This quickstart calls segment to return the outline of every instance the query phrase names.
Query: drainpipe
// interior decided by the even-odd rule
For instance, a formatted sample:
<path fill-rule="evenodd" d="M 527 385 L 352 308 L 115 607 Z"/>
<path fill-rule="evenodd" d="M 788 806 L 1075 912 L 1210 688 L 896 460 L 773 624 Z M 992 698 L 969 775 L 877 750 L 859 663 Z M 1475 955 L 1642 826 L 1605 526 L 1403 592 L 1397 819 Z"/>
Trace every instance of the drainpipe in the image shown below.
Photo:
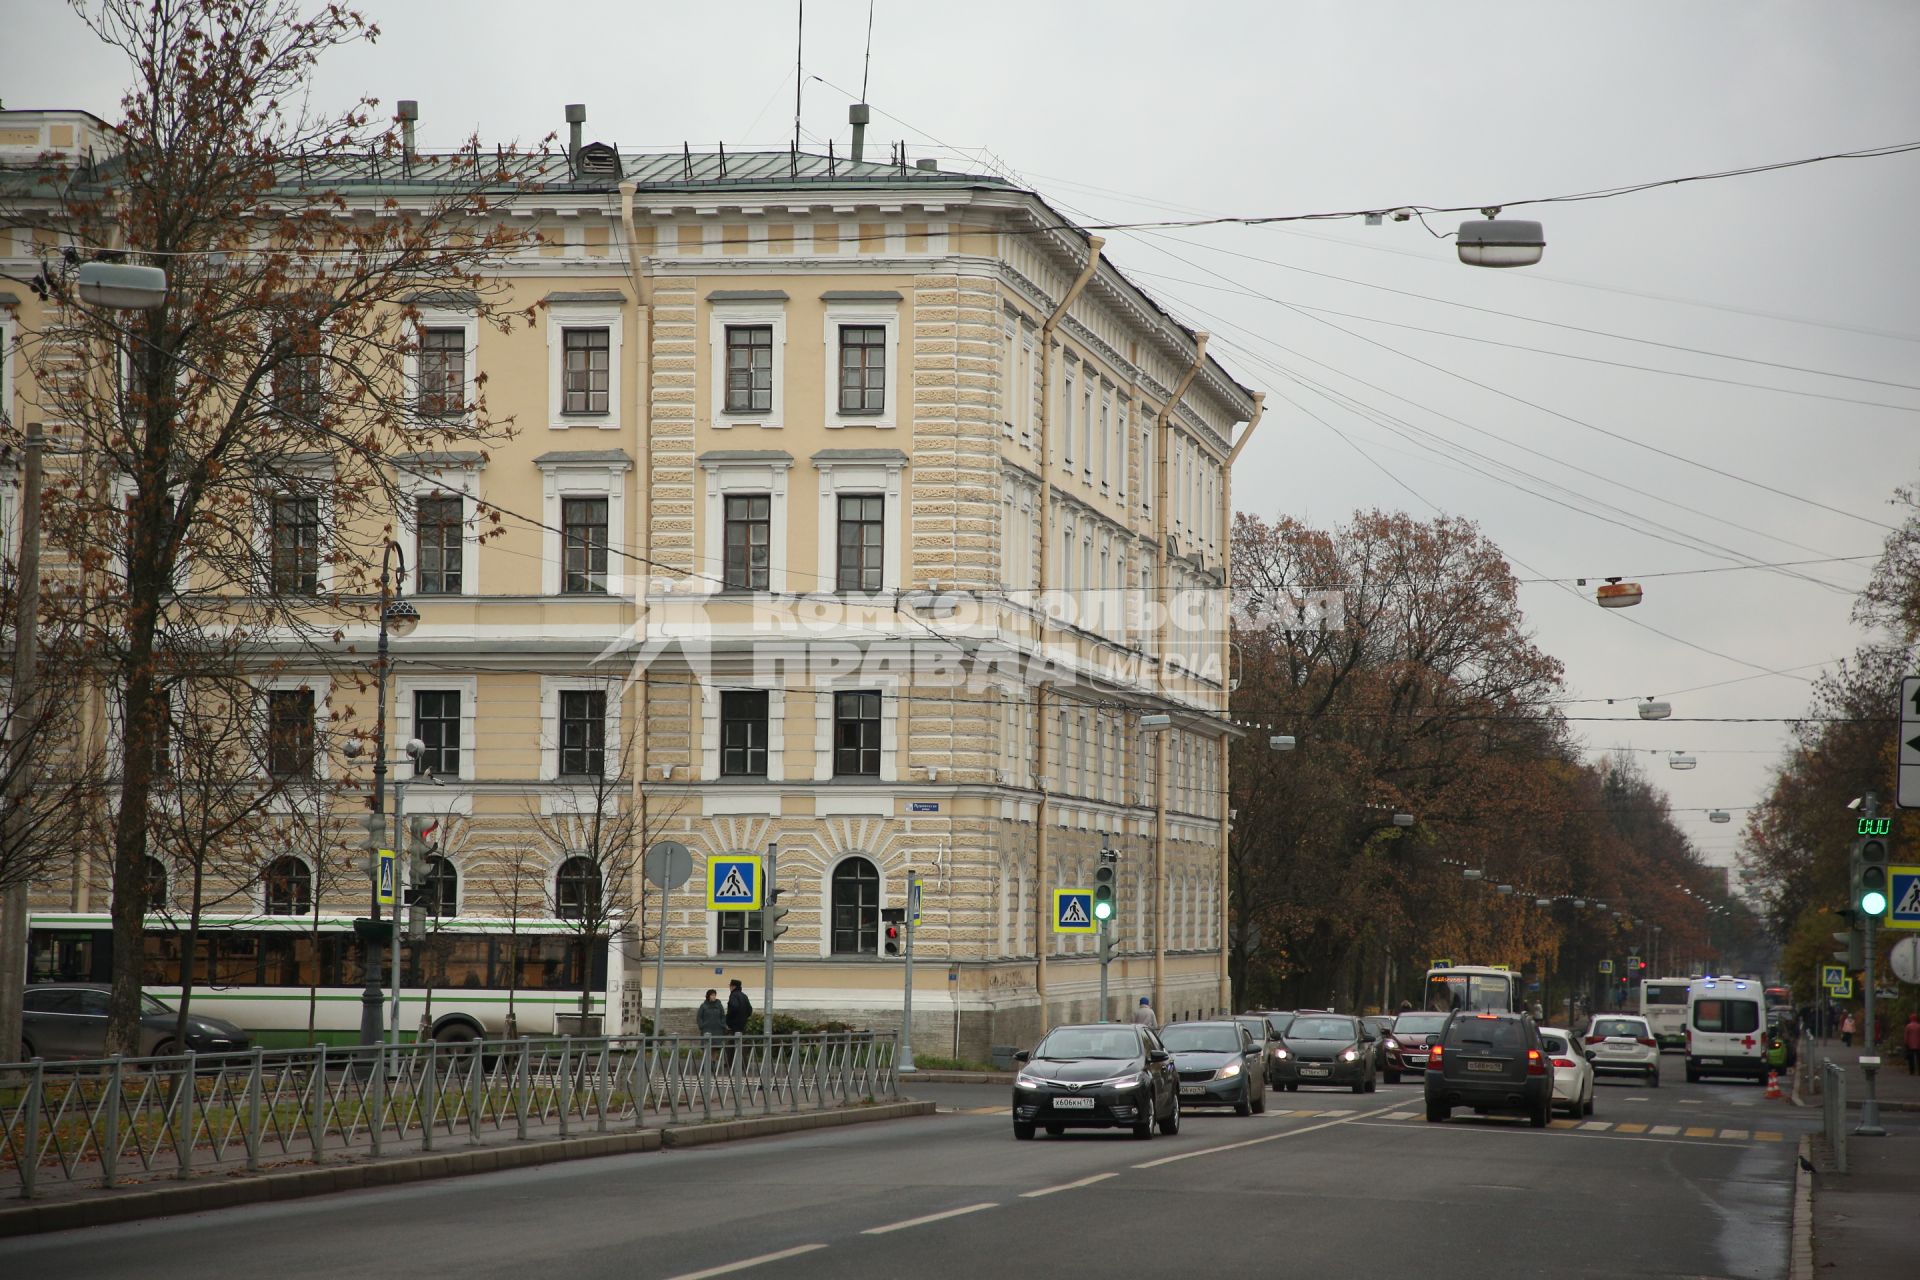
<path fill-rule="evenodd" d="M 1203 366 L 1210 333 L 1196 331 L 1194 358 L 1155 418 L 1156 462 L 1153 554 L 1156 566 L 1154 588 L 1163 600 L 1171 602 L 1170 576 L 1167 569 L 1166 534 L 1171 451 L 1165 440 L 1171 415 Z M 1166 731 L 1156 735 L 1155 766 L 1154 870 L 1156 917 L 1152 973 L 1156 1009 L 1165 1007 L 1165 961 L 1168 912 L 1170 908 L 1166 840 L 1166 785 L 1171 727 Z M 1157 663 L 1157 681 L 1164 697 L 1167 687 L 1166 643 L 1165 630 L 1170 607 L 1155 608 L 1154 657 Z"/>
<path fill-rule="evenodd" d="M 1230 867 L 1229 846 L 1231 835 L 1230 807 L 1230 735 L 1224 730 L 1220 736 L 1220 831 L 1221 935 L 1222 943 L 1220 979 L 1222 1003 L 1229 1010 L 1233 1009 L 1230 967 L 1226 945 L 1229 938 L 1230 912 L 1228 893 Z M 1253 395 L 1254 409 L 1245 429 L 1231 448 L 1222 475 L 1220 506 L 1220 525 L 1222 532 L 1221 568 L 1223 576 L 1230 573 L 1232 532 L 1231 468 L 1262 420 L 1266 393 L 1257 391 Z M 1228 690 L 1229 710 L 1231 695 L 1231 614 L 1222 620 L 1221 648 L 1223 683 Z M 1231 591 L 1230 577 L 1226 588 Z"/>
<path fill-rule="evenodd" d="M 639 553 L 630 635 L 635 646 L 644 646 L 649 615 L 648 596 L 651 578 L 651 410 L 650 381 L 651 315 L 650 264 L 638 260 L 634 211 L 635 181 L 628 179 L 618 183 L 620 221 L 626 250 L 626 267 L 634 292 L 634 316 L 629 398 L 633 408 L 635 456 L 635 498 L 628 545 Z M 646 667 L 637 671 L 634 741 L 634 811 L 644 813 L 644 789 L 647 773 L 650 707 L 650 682 Z M 656 925 L 656 955 L 664 958 L 666 921 L 663 912 Z M 645 895 L 644 882 L 634 887 L 639 895 Z M 577 152 L 579 123 L 573 125 Z M 576 108 L 568 107 L 569 119 Z"/>
<path fill-rule="evenodd" d="M 1039 343 L 1042 392 L 1038 439 L 1041 456 L 1042 491 L 1040 497 L 1040 568 L 1038 597 L 1044 597 L 1051 586 L 1054 572 L 1052 527 L 1053 457 L 1051 430 L 1054 380 L 1051 373 L 1053 332 L 1096 273 L 1105 239 L 1090 235 L 1086 263 L 1041 328 Z M 1049 1024 L 1047 1000 L 1047 955 L 1052 929 L 1048 881 L 1048 814 L 1050 794 L 1046 686 L 1042 683 L 1035 688 L 1036 724 L 1036 777 L 1039 793 L 1036 809 L 1036 938 L 1035 983 L 1042 1028 Z M 1046 609 L 1040 609 L 1036 648 L 1044 648 L 1047 636 Z"/>

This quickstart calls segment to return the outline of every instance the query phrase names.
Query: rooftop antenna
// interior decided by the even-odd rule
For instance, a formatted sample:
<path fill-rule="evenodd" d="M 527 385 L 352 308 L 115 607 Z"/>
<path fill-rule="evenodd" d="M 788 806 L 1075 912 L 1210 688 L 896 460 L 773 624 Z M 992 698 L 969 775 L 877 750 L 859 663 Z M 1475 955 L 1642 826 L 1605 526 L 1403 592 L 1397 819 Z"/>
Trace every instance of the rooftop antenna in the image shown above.
<path fill-rule="evenodd" d="M 801 140 L 801 104 L 804 79 L 801 60 L 803 44 L 804 24 L 804 0 L 797 0 L 796 49 L 796 83 L 793 150 L 797 155 Z"/>

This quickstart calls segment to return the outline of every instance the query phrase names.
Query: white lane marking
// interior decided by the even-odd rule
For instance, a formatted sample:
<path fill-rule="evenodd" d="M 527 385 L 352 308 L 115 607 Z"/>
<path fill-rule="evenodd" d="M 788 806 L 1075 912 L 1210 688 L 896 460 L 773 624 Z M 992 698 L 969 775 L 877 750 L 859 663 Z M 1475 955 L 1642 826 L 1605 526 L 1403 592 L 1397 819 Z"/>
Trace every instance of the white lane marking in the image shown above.
<path fill-rule="evenodd" d="M 1680 1127 L 1669 1125 L 1656 1125 L 1649 1130 L 1650 1134 L 1656 1136 L 1672 1136 L 1680 1133 Z"/>
<path fill-rule="evenodd" d="M 984 1202 L 864 1230 L 860 1234 L 869 1235 L 879 1235 L 947 1219 L 997 1207 L 997 1202 Z"/>
<path fill-rule="evenodd" d="M 753 1267 L 798 1256 L 828 1247 L 823 1242 L 796 1247 L 694 1272 L 684 1273 L 671 1280 L 701 1280 L 733 1273 Z"/>
<path fill-rule="evenodd" d="M 1585 1131 L 1604 1132 L 1612 1127 L 1611 1122 L 1588 1121 L 1580 1125 L 1580 1128 Z"/>
<path fill-rule="evenodd" d="M 1627 1102 L 1646 1102 L 1651 1101 L 1650 1097 L 1646 1096 L 1629 1096 L 1623 1099 Z"/>
<path fill-rule="evenodd" d="M 1419 1113 L 1411 1111 L 1396 1111 L 1385 1114 L 1384 1119 L 1391 1120 L 1404 1120 L 1413 1118 Z"/>
<path fill-rule="evenodd" d="M 1358 1117 L 1345 1116 L 1324 1121 L 1316 1124 L 1239 1142 L 1179 1154 L 1133 1165 L 1134 1169 L 1148 1169 L 1201 1156 L 1235 1150 L 1295 1136 L 1339 1125 L 1354 1123 L 1370 1116 L 1383 1116 L 1392 1108 L 1383 1108 L 1379 1111 L 1364 1113 Z"/>
<path fill-rule="evenodd" d="M 1702 1099 L 1678 1099 L 1677 1102 L 1681 1105 L 1702 1105 Z"/>
<path fill-rule="evenodd" d="M 1641 1137 L 1616 1134 L 1585 1133 L 1570 1129 L 1550 1129 L 1537 1136 L 1570 1138 L 1581 1141 L 1616 1141 L 1653 1143 L 1665 1145 L 1697 1145 L 1729 1150 L 1731 1145 L 1727 1142 L 1674 1138 Z M 1459 1133 L 1502 1134 L 1513 1136 L 1523 1136 L 1531 1134 L 1531 1127 L 1522 1124 L 1508 1125 L 1454 1125 L 1413 1127 L 1372 1122 L 1362 1119 L 1350 1122 L 1362 1127 L 1392 1127 L 1401 1132 L 1419 1132 L 1434 1133 L 1438 1130 L 1450 1128 Z"/>
<path fill-rule="evenodd" d="M 1109 1171 L 1084 1178 L 1076 1181 L 1021 1193 L 1021 1198 L 1037 1198 L 1063 1191 L 1080 1188 L 1117 1176 L 1117 1171 Z"/>
<path fill-rule="evenodd" d="M 1722 1129 L 1719 1135 L 1720 1139 L 1733 1140 L 1749 1140 L 1751 1136 L 1750 1131 L 1743 1129 Z"/>

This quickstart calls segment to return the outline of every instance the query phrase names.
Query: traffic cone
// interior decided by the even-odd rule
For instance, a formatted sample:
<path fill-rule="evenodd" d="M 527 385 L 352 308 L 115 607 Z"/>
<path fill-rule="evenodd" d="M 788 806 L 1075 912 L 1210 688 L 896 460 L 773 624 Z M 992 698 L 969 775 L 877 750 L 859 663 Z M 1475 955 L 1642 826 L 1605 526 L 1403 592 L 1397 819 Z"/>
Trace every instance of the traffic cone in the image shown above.
<path fill-rule="evenodd" d="M 1783 1096 L 1778 1080 L 1777 1072 L 1769 1070 L 1765 1098 L 1771 1100 L 1781 1100 Z"/>

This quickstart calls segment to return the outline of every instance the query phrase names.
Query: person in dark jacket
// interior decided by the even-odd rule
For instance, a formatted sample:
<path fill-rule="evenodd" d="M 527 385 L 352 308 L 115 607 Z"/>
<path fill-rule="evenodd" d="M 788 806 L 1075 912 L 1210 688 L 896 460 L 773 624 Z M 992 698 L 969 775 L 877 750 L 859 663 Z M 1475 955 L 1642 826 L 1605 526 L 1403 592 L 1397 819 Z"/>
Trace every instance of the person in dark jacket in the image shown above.
<path fill-rule="evenodd" d="M 728 1021 L 725 1007 L 718 998 L 715 989 L 707 989 L 703 1003 L 699 1007 L 697 1013 L 697 1029 L 702 1036 L 718 1037 L 726 1035 L 728 1031 Z"/>
<path fill-rule="evenodd" d="M 734 978 L 730 983 L 730 993 L 726 1004 L 725 1029 L 731 1038 L 726 1053 L 726 1068 L 731 1071 L 738 1049 L 739 1037 L 745 1033 L 752 1010 L 751 1002 L 742 989 L 740 980 Z"/>

